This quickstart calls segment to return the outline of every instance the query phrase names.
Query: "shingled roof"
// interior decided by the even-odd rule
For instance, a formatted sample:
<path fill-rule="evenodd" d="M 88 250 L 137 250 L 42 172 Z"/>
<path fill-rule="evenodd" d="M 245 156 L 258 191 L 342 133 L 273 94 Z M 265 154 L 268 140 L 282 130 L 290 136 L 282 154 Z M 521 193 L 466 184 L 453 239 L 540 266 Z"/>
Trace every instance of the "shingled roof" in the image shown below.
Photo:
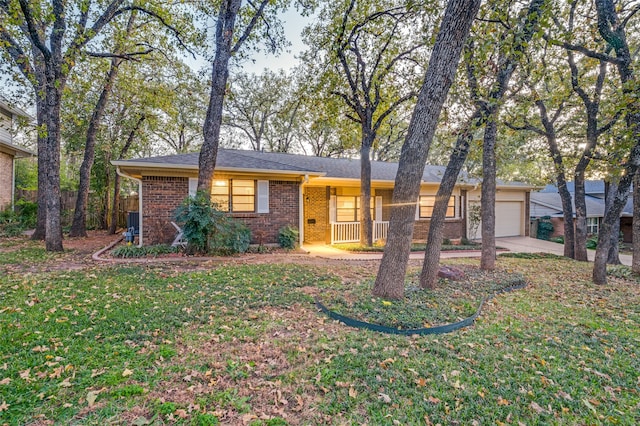
<path fill-rule="evenodd" d="M 352 159 L 321 157 L 282 153 L 226 149 L 219 149 L 215 168 L 226 170 L 244 170 L 281 171 L 300 172 L 300 174 L 315 174 L 331 178 L 360 179 L 360 159 Z M 184 154 L 154 157 L 120 161 L 114 162 L 115 165 L 126 166 L 155 166 L 197 169 L 199 153 Z M 372 180 L 379 181 L 394 181 L 398 168 L 398 163 L 390 162 L 372 161 Z M 439 183 L 445 170 L 444 166 L 426 165 L 422 180 L 426 182 Z M 476 180 L 465 179 L 466 182 L 474 184 Z"/>

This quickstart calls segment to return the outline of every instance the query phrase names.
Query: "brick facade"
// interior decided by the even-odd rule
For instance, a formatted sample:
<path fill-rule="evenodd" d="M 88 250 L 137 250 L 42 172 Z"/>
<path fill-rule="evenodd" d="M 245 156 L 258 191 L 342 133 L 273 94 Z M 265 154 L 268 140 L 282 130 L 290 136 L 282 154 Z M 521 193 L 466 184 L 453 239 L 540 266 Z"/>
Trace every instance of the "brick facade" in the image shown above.
<path fill-rule="evenodd" d="M 143 244 L 150 245 L 165 243 L 171 243 L 175 237 L 176 231 L 170 222 L 173 220 L 173 216 L 176 209 L 188 195 L 188 178 L 184 177 L 167 177 L 143 176 L 142 180 L 143 218 Z"/>
<path fill-rule="evenodd" d="M 175 210 L 188 195 L 188 177 L 143 177 L 143 178 L 143 241 L 145 245 L 151 245 L 172 242 L 176 234 L 176 230 L 171 224 Z M 294 181 L 269 181 L 269 213 L 233 213 L 233 217 L 245 223 L 252 232 L 252 243 L 278 243 L 278 232 L 281 227 L 289 225 L 298 227 L 299 197 L 299 183 Z"/>
<path fill-rule="evenodd" d="M 443 238 L 452 239 L 460 238 L 464 236 L 464 219 L 447 219 L 444 226 Z M 413 241 L 426 242 L 428 235 L 430 223 L 430 220 L 426 219 L 421 219 L 416 221 L 414 226 Z"/>
<path fill-rule="evenodd" d="M 304 224 L 305 228 L 304 237 L 304 242 L 328 242 L 327 239 L 329 227 L 329 198 L 327 187 L 306 187 L 304 197 Z"/>
<path fill-rule="evenodd" d="M 13 174 L 13 156 L 3 152 L 0 152 L 0 211 L 10 207 L 12 203 L 12 192 L 14 183 Z"/>
<path fill-rule="evenodd" d="M 233 217 L 245 223 L 251 231 L 253 244 L 263 243 L 266 244 L 278 243 L 278 234 L 280 229 L 285 226 L 293 226 L 298 228 L 299 216 L 299 183 L 294 181 L 269 181 L 269 213 L 233 213 Z"/>

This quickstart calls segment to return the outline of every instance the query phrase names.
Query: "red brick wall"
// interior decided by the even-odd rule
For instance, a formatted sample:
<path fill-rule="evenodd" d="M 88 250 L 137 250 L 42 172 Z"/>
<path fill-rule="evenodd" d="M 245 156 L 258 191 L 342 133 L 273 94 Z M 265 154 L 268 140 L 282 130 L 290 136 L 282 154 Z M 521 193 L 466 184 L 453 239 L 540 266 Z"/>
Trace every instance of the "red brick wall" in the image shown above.
<path fill-rule="evenodd" d="M 464 236 L 464 221 L 461 219 L 452 219 L 445 221 L 443 238 L 452 239 L 460 238 Z M 430 221 L 427 219 L 421 219 L 416 221 L 414 226 L 413 241 L 426 242 L 428 235 Z"/>
<path fill-rule="evenodd" d="M 245 223 L 251 229 L 252 235 L 252 243 L 256 244 L 261 243 L 267 244 L 274 243 L 278 243 L 278 233 L 281 228 L 288 225 L 298 228 L 299 216 L 299 183 L 294 181 L 269 181 L 269 214 L 247 213 L 234 213 L 233 217 Z"/>
<path fill-rule="evenodd" d="M 175 210 L 188 195 L 188 177 L 143 177 L 143 241 L 145 245 L 151 245 L 172 242 L 176 234 L 175 228 L 171 224 Z M 233 217 L 243 222 L 252 230 L 252 243 L 277 243 L 278 230 L 282 227 L 288 225 L 298 226 L 299 196 L 299 183 L 291 181 L 270 181 L 269 190 L 269 214 L 245 213 L 233 213 Z"/>
<path fill-rule="evenodd" d="M 11 206 L 12 201 L 13 179 L 13 156 L 2 152 L 0 152 L 0 211 Z"/>
<path fill-rule="evenodd" d="M 184 177 L 161 177 L 145 176 L 142 179 L 143 215 L 143 243 L 146 245 L 152 245 L 172 242 L 176 235 L 176 230 L 171 224 L 176 209 L 188 195 L 188 178 Z"/>

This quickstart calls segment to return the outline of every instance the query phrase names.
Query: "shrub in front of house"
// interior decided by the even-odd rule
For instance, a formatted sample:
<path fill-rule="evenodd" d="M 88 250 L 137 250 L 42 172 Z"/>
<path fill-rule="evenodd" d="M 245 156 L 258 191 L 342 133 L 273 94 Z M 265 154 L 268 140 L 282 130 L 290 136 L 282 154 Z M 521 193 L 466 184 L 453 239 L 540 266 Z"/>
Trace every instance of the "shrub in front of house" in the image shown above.
<path fill-rule="evenodd" d="M 545 240 L 549 240 L 554 231 L 554 227 L 549 216 L 545 216 L 540 218 L 537 229 L 537 239 Z"/>
<path fill-rule="evenodd" d="M 224 212 L 218 209 L 217 205 L 209 201 L 204 193 L 198 192 L 195 197 L 187 197 L 175 212 L 175 219 L 182 226 L 184 237 L 187 241 L 186 252 L 190 254 L 203 254 L 207 253 L 225 255 L 236 253 L 243 253 L 248 250 L 251 237 L 251 232 L 244 224 L 234 219 Z"/>
<path fill-rule="evenodd" d="M 298 240 L 299 232 L 297 228 L 292 226 L 285 226 L 280 229 L 278 235 L 278 240 L 279 244 L 282 248 L 289 249 L 294 249 Z"/>

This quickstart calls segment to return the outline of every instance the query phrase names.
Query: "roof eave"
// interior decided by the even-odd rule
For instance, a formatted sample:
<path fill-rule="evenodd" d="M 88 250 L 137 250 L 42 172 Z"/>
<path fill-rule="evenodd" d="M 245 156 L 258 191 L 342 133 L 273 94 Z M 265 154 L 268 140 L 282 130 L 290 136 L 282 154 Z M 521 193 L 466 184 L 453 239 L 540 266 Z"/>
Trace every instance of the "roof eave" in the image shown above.
<path fill-rule="evenodd" d="M 33 157 L 37 156 L 37 154 L 25 148 L 19 146 L 12 143 L 6 142 L 2 141 L 4 142 L 0 142 L 0 148 L 5 147 L 4 151 L 11 151 L 10 153 L 16 158 L 20 158 Z"/>
<path fill-rule="evenodd" d="M 143 162 L 139 162 L 127 160 L 114 160 L 110 163 L 115 166 L 126 168 L 147 169 L 174 169 L 196 171 L 199 169 L 198 165 L 178 164 Z M 312 171 L 298 171 L 286 170 L 264 169 L 248 168 L 226 167 L 216 167 L 215 170 L 222 172 L 249 173 L 286 175 L 301 176 L 323 176 L 327 173 Z"/>

